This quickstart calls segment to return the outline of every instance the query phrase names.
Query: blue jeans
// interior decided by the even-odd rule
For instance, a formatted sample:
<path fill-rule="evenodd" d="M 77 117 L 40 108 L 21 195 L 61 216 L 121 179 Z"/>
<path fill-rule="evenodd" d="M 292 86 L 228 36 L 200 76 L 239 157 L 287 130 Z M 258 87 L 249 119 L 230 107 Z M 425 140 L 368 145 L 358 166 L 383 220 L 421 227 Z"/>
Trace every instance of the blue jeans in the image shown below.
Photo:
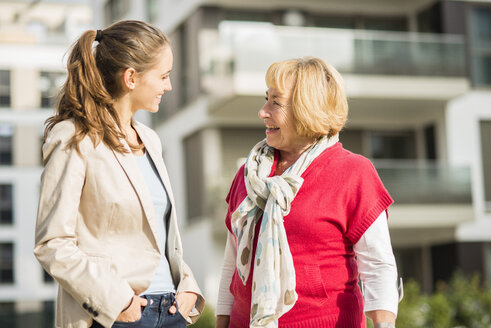
<path fill-rule="evenodd" d="M 168 312 L 170 307 L 175 303 L 177 308 L 177 304 L 174 293 L 167 293 L 160 295 L 144 295 L 148 302 L 147 306 L 142 307 L 142 316 L 137 322 L 120 322 L 116 321 L 111 328 L 185 328 L 187 324 L 186 321 L 177 309 L 176 314 L 171 314 Z M 92 328 L 100 328 L 104 327 L 95 321 L 91 327 Z"/>

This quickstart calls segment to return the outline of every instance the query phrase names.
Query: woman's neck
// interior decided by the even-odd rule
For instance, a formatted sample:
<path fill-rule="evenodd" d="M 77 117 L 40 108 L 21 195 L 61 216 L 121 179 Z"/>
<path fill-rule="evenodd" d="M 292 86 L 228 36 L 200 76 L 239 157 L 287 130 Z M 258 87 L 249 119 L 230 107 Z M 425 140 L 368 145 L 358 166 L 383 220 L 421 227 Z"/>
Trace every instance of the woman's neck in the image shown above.
<path fill-rule="evenodd" d="M 123 132 L 127 135 L 129 135 L 133 129 L 132 126 L 132 118 L 134 114 L 128 94 L 123 97 L 116 99 L 113 105 L 118 115 Z"/>
<path fill-rule="evenodd" d="M 275 170 L 275 175 L 280 175 L 287 169 L 296 162 L 301 155 L 310 147 L 311 147 L 315 140 L 310 140 L 310 141 L 298 146 L 293 148 L 289 150 L 279 150 L 279 158 Z"/>
<path fill-rule="evenodd" d="M 134 114 L 129 97 L 126 95 L 116 100 L 113 105 L 117 113 L 119 118 L 122 131 L 125 136 L 127 141 L 132 149 L 132 152 L 136 155 L 144 155 L 144 149 L 140 147 L 134 148 L 133 147 L 141 144 L 141 141 L 137 132 L 134 128 L 132 124 L 132 118 Z"/>

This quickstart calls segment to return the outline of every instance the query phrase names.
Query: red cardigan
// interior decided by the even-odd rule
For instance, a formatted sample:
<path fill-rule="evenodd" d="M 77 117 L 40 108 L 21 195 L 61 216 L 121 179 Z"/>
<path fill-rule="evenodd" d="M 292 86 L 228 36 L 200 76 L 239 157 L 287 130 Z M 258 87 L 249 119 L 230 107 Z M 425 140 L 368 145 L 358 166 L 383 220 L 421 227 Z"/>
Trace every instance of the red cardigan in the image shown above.
<path fill-rule="evenodd" d="M 373 222 L 393 201 L 383 185 L 374 167 L 368 159 L 343 149 L 340 142 L 326 150 L 312 162 L 302 175 L 304 182 L 292 203 L 291 212 L 283 219 L 295 268 L 298 299 L 293 308 L 279 319 L 279 328 L 327 327 L 360 328 L 366 325 L 363 310 L 363 300 L 358 284 L 358 273 L 353 246 Z M 253 267 L 248 280 L 244 287 L 236 270 L 231 281 L 230 290 L 235 299 L 230 317 L 230 328 L 249 328 Z M 244 182 L 244 167 L 241 167 L 235 177 L 226 200 L 229 205 L 226 220 L 227 227 L 231 233 L 231 215 L 240 204 L 247 194 Z M 257 223 L 253 254 L 255 253 L 259 225 Z M 273 175 L 278 157 L 276 153 L 271 175 Z"/>

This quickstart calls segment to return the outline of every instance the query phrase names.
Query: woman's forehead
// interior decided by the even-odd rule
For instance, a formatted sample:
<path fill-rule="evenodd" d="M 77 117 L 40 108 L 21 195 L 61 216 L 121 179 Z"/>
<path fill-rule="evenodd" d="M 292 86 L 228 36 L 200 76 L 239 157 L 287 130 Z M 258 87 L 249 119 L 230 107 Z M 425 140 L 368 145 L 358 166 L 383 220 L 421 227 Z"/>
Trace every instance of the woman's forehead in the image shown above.
<path fill-rule="evenodd" d="M 289 97 L 291 93 L 291 89 L 289 89 L 279 90 L 278 88 L 270 86 L 266 91 L 266 95 L 273 98 L 285 98 L 285 99 L 289 98 Z"/>

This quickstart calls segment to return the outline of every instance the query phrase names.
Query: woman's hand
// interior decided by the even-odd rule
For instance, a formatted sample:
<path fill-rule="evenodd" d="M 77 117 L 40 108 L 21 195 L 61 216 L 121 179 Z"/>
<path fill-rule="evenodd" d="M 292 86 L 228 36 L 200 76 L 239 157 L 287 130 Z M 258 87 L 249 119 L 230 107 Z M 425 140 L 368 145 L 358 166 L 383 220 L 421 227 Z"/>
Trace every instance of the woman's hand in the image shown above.
<path fill-rule="evenodd" d="M 141 306 L 145 307 L 148 303 L 147 299 L 137 296 L 139 295 L 134 295 L 132 299 L 129 304 L 129 307 L 120 313 L 118 317 L 117 316 L 116 321 L 125 322 L 133 322 L 138 321 L 141 317 Z"/>
<path fill-rule="evenodd" d="M 180 314 L 186 319 L 187 319 L 197 300 L 198 296 L 197 294 L 190 292 L 184 292 L 176 294 L 176 302 L 177 302 Z M 176 313 L 176 307 L 177 306 L 173 305 L 169 308 L 169 313 L 173 314 Z"/>
<path fill-rule="evenodd" d="M 229 315 L 217 315 L 216 318 L 215 328 L 227 328 L 229 327 L 230 317 Z"/>

